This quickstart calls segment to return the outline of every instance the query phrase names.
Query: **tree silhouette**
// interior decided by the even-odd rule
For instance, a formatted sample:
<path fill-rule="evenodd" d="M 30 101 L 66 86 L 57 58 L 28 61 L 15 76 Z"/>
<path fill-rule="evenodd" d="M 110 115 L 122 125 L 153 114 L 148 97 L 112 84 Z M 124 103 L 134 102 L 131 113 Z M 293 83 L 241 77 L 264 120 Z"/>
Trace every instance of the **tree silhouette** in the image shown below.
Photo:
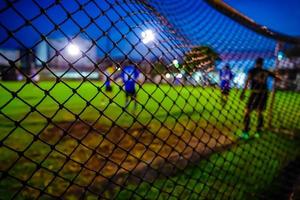
<path fill-rule="evenodd" d="M 183 68 L 186 72 L 190 74 L 198 70 L 201 70 L 207 72 L 214 70 L 215 66 L 215 61 L 220 60 L 219 54 L 210 47 L 208 46 L 195 46 L 197 47 L 193 47 L 190 51 L 186 52 L 184 59 L 184 63 Z"/>

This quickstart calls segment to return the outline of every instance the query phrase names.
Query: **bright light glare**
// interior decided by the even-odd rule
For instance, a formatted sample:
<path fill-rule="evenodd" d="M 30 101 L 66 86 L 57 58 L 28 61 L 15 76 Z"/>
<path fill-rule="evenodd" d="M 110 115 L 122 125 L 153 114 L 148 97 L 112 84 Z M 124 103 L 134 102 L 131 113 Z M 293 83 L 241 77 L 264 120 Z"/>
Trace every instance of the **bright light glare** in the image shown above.
<path fill-rule="evenodd" d="M 240 88 L 241 86 L 242 88 L 245 83 L 246 79 L 246 74 L 241 72 L 242 73 L 237 73 L 237 75 L 235 76 L 233 81 L 236 85 L 237 86 Z"/>
<path fill-rule="evenodd" d="M 153 31 L 149 29 L 146 30 L 141 33 L 142 38 L 142 42 L 145 44 L 146 44 L 154 40 L 155 38 Z"/>
<path fill-rule="evenodd" d="M 173 60 L 173 64 L 176 65 L 180 64 L 179 63 L 178 60 L 174 59 L 176 60 Z"/>
<path fill-rule="evenodd" d="M 193 75 L 193 79 L 197 82 L 199 82 L 201 79 L 201 72 L 195 72 Z"/>
<path fill-rule="evenodd" d="M 175 76 L 178 78 L 182 78 L 182 73 L 181 75 L 180 73 Z"/>
<path fill-rule="evenodd" d="M 73 56 L 79 55 L 80 54 L 80 50 L 78 46 L 74 44 L 69 44 L 67 48 L 68 53 Z"/>
<path fill-rule="evenodd" d="M 170 78 L 171 77 L 169 73 L 167 73 L 166 76 L 166 78 Z"/>
<path fill-rule="evenodd" d="M 283 60 L 284 56 L 283 52 L 279 52 L 277 57 L 278 59 L 279 60 Z"/>
<path fill-rule="evenodd" d="M 175 67 L 178 68 L 179 66 L 179 61 L 176 59 L 175 58 L 172 62 Z"/>

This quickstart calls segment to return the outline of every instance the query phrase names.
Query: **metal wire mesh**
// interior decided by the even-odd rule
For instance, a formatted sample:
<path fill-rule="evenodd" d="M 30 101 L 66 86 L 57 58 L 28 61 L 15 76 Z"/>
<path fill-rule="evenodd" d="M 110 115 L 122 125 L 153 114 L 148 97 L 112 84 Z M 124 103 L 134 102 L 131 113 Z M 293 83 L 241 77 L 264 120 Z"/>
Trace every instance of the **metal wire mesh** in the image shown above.
<path fill-rule="evenodd" d="M 299 148 L 298 140 L 300 111 L 299 93 L 300 87 L 299 58 L 285 55 L 300 43 L 297 39 L 279 34 L 257 24 L 214 1 L 190 1 L 186 0 L 146 1 L 83 0 L 65 1 L 11 0 L 0 2 L 0 68 L 1 72 L 0 93 L 0 199 L 229 199 L 288 198 L 293 192 L 293 184 L 297 181 Z M 263 71 L 273 77 L 260 83 L 264 88 L 263 94 L 252 89 L 243 90 L 248 76 L 254 82 L 252 69 L 259 57 L 264 59 L 263 67 L 269 71 Z M 241 93 L 245 94 L 245 100 L 240 99 Z M 244 110 L 255 111 L 248 115 Z M 287 172 L 289 179 L 283 178 Z"/>

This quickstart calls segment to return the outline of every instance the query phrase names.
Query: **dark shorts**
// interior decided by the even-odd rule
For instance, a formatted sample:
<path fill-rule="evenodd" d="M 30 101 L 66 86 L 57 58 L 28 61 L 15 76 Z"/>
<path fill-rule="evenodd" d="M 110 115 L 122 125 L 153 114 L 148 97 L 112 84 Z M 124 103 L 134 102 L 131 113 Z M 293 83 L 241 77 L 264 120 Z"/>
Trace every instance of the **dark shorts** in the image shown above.
<path fill-rule="evenodd" d="M 225 87 L 221 89 L 222 94 L 225 95 L 229 95 L 230 89 L 229 87 Z"/>
<path fill-rule="evenodd" d="M 252 92 L 250 96 L 248 101 L 247 108 L 250 110 L 255 110 L 264 111 L 266 108 L 268 96 L 268 93 L 266 92 L 262 92 L 256 93 L 258 92 Z"/>
<path fill-rule="evenodd" d="M 112 92 L 112 86 L 106 86 L 105 89 L 106 92 Z"/>
<path fill-rule="evenodd" d="M 135 90 L 131 90 L 129 91 L 125 90 L 126 97 L 136 97 L 136 91 Z"/>

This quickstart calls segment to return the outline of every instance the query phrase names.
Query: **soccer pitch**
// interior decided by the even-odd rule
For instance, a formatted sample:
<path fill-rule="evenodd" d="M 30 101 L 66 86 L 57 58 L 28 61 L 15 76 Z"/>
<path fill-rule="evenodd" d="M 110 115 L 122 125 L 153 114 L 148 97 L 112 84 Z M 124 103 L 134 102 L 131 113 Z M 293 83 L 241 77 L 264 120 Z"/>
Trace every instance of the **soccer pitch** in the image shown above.
<path fill-rule="evenodd" d="M 91 82 L 83 83 L 72 81 L 64 83 L 46 82 L 41 82 L 37 87 L 32 84 L 27 84 L 23 87 L 23 83 L 5 83 L 1 89 L 1 101 L 0 105 L 2 109 L 1 121 L 5 127 L 14 126 L 14 120 L 20 121 L 21 125 L 30 130 L 37 129 L 40 125 L 47 124 L 47 118 L 54 122 L 66 122 L 76 120 L 76 116 L 83 120 L 100 123 L 109 126 L 116 124 L 123 127 L 129 127 L 135 125 L 139 126 L 157 123 L 170 124 L 178 123 L 183 124 L 189 122 L 195 123 L 200 120 L 209 121 L 214 124 L 221 123 L 228 123 L 235 126 L 236 120 L 232 123 L 237 116 L 242 117 L 243 109 L 238 107 L 239 102 L 235 101 L 228 104 L 225 110 L 218 102 L 220 93 L 217 89 L 187 87 L 163 85 L 145 84 L 137 89 L 138 109 L 134 114 L 133 109 L 132 103 L 128 109 L 124 109 L 125 99 L 125 93 L 115 84 L 113 94 L 105 93 L 103 83 L 97 82 Z M 11 93 L 6 90 L 15 92 L 18 96 L 14 99 Z M 43 91 L 49 91 L 48 95 Z"/>
<path fill-rule="evenodd" d="M 81 84 L 80 82 L 70 81 L 64 83 L 46 82 L 41 82 L 37 87 L 32 84 L 27 84 L 22 88 L 23 83 L 5 83 L 1 88 L 1 102 L 2 112 L 6 114 L 14 120 L 19 120 L 34 107 L 46 117 L 53 118 L 53 121 L 66 121 L 75 120 L 74 115 L 80 115 L 80 119 L 91 120 L 96 120 L 99 115 L 107 116 L 107 121 L 113 121 L 118 124 L 122 125 L 123 123 L 128 124 L 128 120 L 133 116 L 132 109 L 123 110 L 125 102 L 125 94 L 120 88 L 121 86 L 114 85 L 114 90 L 112 94 L 105 92 L 103 83 L 97 82 L 89 82 Z M 137 120 L 142 123 L 146 123 L 152 116 L 157 119 L 162 119 L 168 116 L 172 116 L 177 119 L 180 113 L 190 113 L 199 114 L 200 111 L 206 112 L 215 113 L 215 110 L 220 114 L 221 105 L 217 104 L 220 94 L 218 90 L 208 88 L 204 89 L 189 86 L 185 87 L 164 85 L 145 84 L 137 89 L 138 93 L 137 98 L 139 103 L 136 114 L 138 115 Z M 36 112 L 32 112 L 25 121 L 37 121 L 42 119 Z M 12 97 L 11 93 L 4 89 L 3 86 L 9 90 L 17 93 L 17 97 L 10 101 Z M 45 95 L 44 90 L 49 91 L 49 94 Z M 235 110 L 237 106 L 231 104 Z M 59 107 L 60 103 L 64 108 Z M 98 120 L 101 122 L 105 118 Z M 58 110 L 60 112 L 55 114 Z M 132 116 L 125 116 L 127 114 Z"/>
<path fill-rule="evenodd" d="M 191 121 L 196 122 L 200 120 L 206 120 L 212 123 L 227 123 L 236 126 L 237 122 L 242 122 L 245 103 L 239 100 L 239 90 L 232 90 L 230 96 L 229 100 L 226 106 L 221 105 L 220 100 L 220 90 L 213 88 L 207 88 L 188 86 L 178 86 L 145 84 L 137 89 L 138 109 L 134 114 L 132 105 L 124 111 L 125 97 L 124 91 L 120 90 L 121 86 L 114 85 L 113 94 L 105 93 L 103 83 L 97 82 L 87 82 L 69 81 L 61 83 L 49 82 L 40 82 L 37 87 L 33 83 L 27 84 L 23 82 L 5 82 L 1 83 L 0 90 L 1 96 L 0 103 L 1 111 L 5 116 L 1 115 L 1 123 L 6 125 L 13 124 L 12 120 L 20 121 L 25 127 L 31 124 L 37 125 L 47 123 L 46 117 L 50 119 L 54 122 L 73 121 L 76 119 L 76 114 L 81 119 L 110 125 L 114 123 L 121 126 L 131 126 L 135 121 L 138 124 L 146 124 L 151 123 L 151 120 L 158 120 L 164 123 L 173 123 L 177 121 Z M 299 119 L 299 112 L 300 108 L 299 97 L 299 93 L 289 92 L 277 92 L 275 96 L 275 101 L 273 109 L 272 123 L 276 125 L 279 120 L 282 126 L 290 129 L 297 128 L 297 121 L 291 119 Z M 14 99 L 11 92 L 13 92 L 17 95 Z M 282 114 L 288 114 L 290 117 L 283 117 Z M 49 91 L 46 95 L 44 91 Z"/>
<path fill-rule="evenodd" d="M 271 168 L 271 172 L 263 175 L 264 171 L 256 172 L 254 177 L 248 180 L 255 182 L 255 177 L 264 176 L 267 185 L 286 160 L 290 160 L 295 157 L 289 149 L 297 148 L 294 143 L 281 136 L 268 132 L 258 141 L 251 141 L 252 145 L 246 143 L 218 153 L 217 147 L 224 147 L 237 143 L 236 133 L 242 126 L 245 103 L 239 100 L 239 90 L 232 90 L 227 104 L 223 106 L 221 102 L 219 89 L 188 86 L 180 86 L 145 84 L 137 88 L 138 109 L 134 112 L 131 104 L 128 109 L 124 109 L 125 95 L 120 86 L 113 84 L 113 94 L 105 93 L 103 82 L 92 82 L 66 81 L 57 83 L 44 81 L 35 85 L 22 82 L 1 82 L 0 89 L 1 98 L 0 103 L 1 110 L 0 121 L 0 139 L 5 146 L 0 147 L 1 158 L 0 171 L 8 171 L 12 176 L 29 183 L 33 189 L 20 192 L 22 197 L 34 195 L 34 188 L 44 190 L 55 196 L 66 189 L 67 182 L 71 180 L 80 186 L 87 187 L 93 192 L 102 191 L 94 184 L 87 186 L 91 182 L 105 184 L 105 180 L 92 179 L 97 171 L 101 170 L 100 174 L 110 178 L 116 175 L 119 167 L 124 168 L 126 173 L 136 169 L 132 166 L 142 163 L 152 162 L 154 169 L 159 162 L 153 162 L 157 156 L 168 157 L 166 152 L 169 147 L 174 147 L 171 153 L 179 154 L 183 152 L 187 159 L 192 158 L 191 152 L 196 151 L 203 157 L 196 166 L 188 167 L 184 174 L 179 176 L 174 175 L 172 179 L 156 180 L 154 185 L 149 185 L 147 181 L 139 186 L 129 184 L 124 191 L 117 187 L 109 190 L 106 197 L 125 198 L 137 189 L 136 198 L 142 198 L 152 191 L 154 195 L 150 199 L 164 198 L 157 193 L 159 188 L 163 188 L 174 197 L 179 198 L 183 185 L 189 185 L 185 191 L 190 198 L 196 191 L 195 199 L 199 199 L 200 191 L 218 190 L 214 183 L 220 184 L 221 177 L 247 165 L 246 160 L 253 156 L 257 156 L 257 163 L 254 163 L 255 168 L 260 167 Z M 272 115 L 271 124 L 277 128 L 294 129 L 299 129 L 300 94 L 291 92 L 276 92 Z M 17 187 L 22 187 L 12 178 L 8 178 L 1 181 L 0 195 L 8 198 L 15 193 Z M 199 174 L 203 180 L 207 180 L 211 185 L 202 184 L 201 189 L 193 185 L 197 182 L 197 178 L 189 179 Z M 94 150 L 105 158 L 111 157 L 111 163 L 102 164 L 103 159 L 98 160 L 92 156 Z M 282 148 L 282 154 L 288 155 L 283 159 L 280 153 L 273 154 L 274 144 Z M 262 160 L 271 156 L 270 165 L 264 166 Z M 120 145 L 121 150 L 116 152 L 111 149 L 114 144 Z M 224 190 L 232 183 L 222 184 L 219 190 Z M 56 179 L 52 172 L 58 172 L 61 182 Z M 243 189 L 235 196 L 242 199 L 243 195 Z M 15 151 L 22 152 L 26 156 L 21 158 Z M 238 182 L 233 176 L 228 182 Z M 197 142 L 203 146 L 193 146 Z M 217 167 L 212 167 L 211 163 L 215 163 Z M 207 173 L 216 175 L 207 177 Z M 173 179 L 182 180 L 177 183 Z M 124 195 L 115 196 L 119 192 Z M 95 130 L 88 129 L 91 125 Z M 192 146 L 188 151 L 186 146 Z M 82 171 L 82 165 L 87 168 Z M 245 172 L 241 176 L 248 176 Z M 265 149 L 271 149 L 265 153 Z M 212 156 L 206 157 L 214 152 Z M 263 153 L 262 157 L 258 156 Z"/>

